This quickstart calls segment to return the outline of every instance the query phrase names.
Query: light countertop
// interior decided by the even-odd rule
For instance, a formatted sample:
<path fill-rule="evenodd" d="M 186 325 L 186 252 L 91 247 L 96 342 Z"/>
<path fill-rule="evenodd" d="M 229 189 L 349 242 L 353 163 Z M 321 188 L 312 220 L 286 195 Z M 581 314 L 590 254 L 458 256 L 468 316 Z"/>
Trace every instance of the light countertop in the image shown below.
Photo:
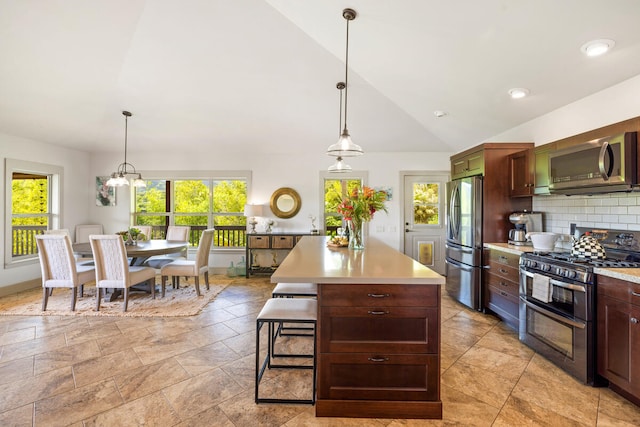
<path fill-rule="evenodd" d="M 486 248 L 502 250 L 516 255 L 521 255 L 526 252 L 534 252 L 533 246 L 525 245 L 513 245 L 506 243 L 484 243 L 484 247 Z"/>
<path fill-rule="evenodd" d="M 365 284 L 400 284 L 441 285 L 445 283 L 444 277 L 375 238 L 366 238 L 364 250 L 350 250 L 345 247 L 336 248 L 327 246 L 328 236 L 304 236 L 294 247 L 271 277 L 271 282 L 301 282 L 324 283 Z"/>
<path fill-rule="evenodd" d="M 640 284 L 640 268 L 594 268 L 594 273 L 597 274 L 614 278 L 631 282 Z"/>

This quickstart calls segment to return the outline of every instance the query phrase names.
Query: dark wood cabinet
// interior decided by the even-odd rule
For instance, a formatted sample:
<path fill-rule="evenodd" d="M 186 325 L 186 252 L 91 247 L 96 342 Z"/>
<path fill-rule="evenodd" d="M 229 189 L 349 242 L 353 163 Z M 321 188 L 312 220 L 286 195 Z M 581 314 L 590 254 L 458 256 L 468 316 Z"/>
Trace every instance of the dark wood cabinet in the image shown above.
<path fill-rule="evenodd" d="M 533 149 L 527 149 L 512 154 L 508 157 L 510 196 L 513 197 L 532 196 L 534 192 L 534 161 Z"/>
<path fill-rule="evenodd" d="M 470 176 L 481 175 L 484 173 L 484 149 L 477 149 L 470 152 L 465 152 L 459 155 L 456 155 L 451 158 L 451 179 L 457 179 Z"/>
<path fill-rule="evenodd" d="M 610 381 L 611 388 L 640 405 L 640 284 L 633 283 L 605 276 L 597 275 L 597 354 L 598 374 Z"/>
<path fill-rule="evenodd" d="M 354 416 L 365 417 L 391 417 L 395 414 L 404 413 L 410 418 L 441 418 L 439 380 L 440 374 L 439 351 L 440 331 L 439 286 L 371 284 L 322 284 L 319 288 L 318 302 L 320 310 L 318 364 L 320 373 L 317 392 L 318 399 L 316 411 L 318 415 L 331 416 L 344 408 L 348 401 Z M 363 401 L 361 405 L 356 405 L 356 401 Z"/>
<path fill-rule="evenodd" d="M 513 329 L 518 331 L 519 321 L 519 262 L 520 256 L 512 253 L 492 248 L 490 249 L 485 249 L 484 255 L 487 267 L 483 273 L 483 285 L 484 307 L 494 313 Z"/>

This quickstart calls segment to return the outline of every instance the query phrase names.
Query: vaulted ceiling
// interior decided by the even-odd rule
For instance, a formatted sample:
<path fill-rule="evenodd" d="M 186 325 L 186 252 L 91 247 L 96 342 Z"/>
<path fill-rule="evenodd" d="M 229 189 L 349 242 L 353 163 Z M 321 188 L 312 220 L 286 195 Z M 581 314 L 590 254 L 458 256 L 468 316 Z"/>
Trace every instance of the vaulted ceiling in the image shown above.
<path fill-rule="evenodd" d="M 170 149 L 245 152 L 323 152 L 339 135 L 339 94 L 335 83 L 344 80 L 345 35 L 346 24 L 341 11 L 348 6 L 359 14 L 350 24 L 348 126 L 354 141 L 368 152 L 405 151 L 458 151 L 553 110 L 640 74 L 640 1 L 634 0 L 349 0 L 74 0 L 20 1 L 0 0 L 0 132 L 63 146 L 97 152 L 122 151 L 124 131 L 123 109 L 134 113 L 129 122 L 129 150 L 133 152 Z M 586 41 L 604 38 L 616 40 L 615 49 L 600 58 L 587 58 L 579 49 Z M 509 98 L 507 92 L 512 86 L 529 88 L 531 96 L 517 101 Z M 447 111 L 446 117 L 436 118 L 434 110 Z"/>

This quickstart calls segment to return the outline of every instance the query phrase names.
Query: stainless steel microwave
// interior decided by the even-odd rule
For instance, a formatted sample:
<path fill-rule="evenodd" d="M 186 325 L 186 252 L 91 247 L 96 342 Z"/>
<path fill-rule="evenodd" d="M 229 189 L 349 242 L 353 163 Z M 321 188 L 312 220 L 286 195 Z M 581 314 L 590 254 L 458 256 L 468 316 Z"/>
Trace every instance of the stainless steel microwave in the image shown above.
<path fill-rule="evenodd" d="M 556 194 L 590 194 L 625 191 L 630 191 L 636 183 L 636 168 L 637 132 L 629 132 L 590 141 L 549 153 L 549 159 L 550 183 L 549 188 L 550 192 Z"/>

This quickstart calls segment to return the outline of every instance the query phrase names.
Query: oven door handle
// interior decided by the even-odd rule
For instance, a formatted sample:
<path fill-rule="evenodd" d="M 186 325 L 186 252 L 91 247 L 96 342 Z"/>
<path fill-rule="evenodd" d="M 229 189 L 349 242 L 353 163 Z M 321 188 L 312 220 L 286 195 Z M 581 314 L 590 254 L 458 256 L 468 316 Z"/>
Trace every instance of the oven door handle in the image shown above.
<path fill-rule="evenodd" d="M 581 292 L 586 293 L 586 290 L 584 286 L 576 285 L 563 282 L 559 281 L 555 279 L 550 279 L 549 283 L 553 285 L 572 290 Z M 533 278 L 535 274 L 524 270 L 521 270 L 522 273 L 528 277 Z"/>
<path fill-rule="evenodd" d="M 559 315 L 543 308 L 526 300 L 523 296 L 520 296 L 520 300 L 527 306 L 532 309 L 541 313 L 553 319 L 566 324 L 576 327 L 580 329 L 585 329 L 587 323 L 577 322 Z"/>

